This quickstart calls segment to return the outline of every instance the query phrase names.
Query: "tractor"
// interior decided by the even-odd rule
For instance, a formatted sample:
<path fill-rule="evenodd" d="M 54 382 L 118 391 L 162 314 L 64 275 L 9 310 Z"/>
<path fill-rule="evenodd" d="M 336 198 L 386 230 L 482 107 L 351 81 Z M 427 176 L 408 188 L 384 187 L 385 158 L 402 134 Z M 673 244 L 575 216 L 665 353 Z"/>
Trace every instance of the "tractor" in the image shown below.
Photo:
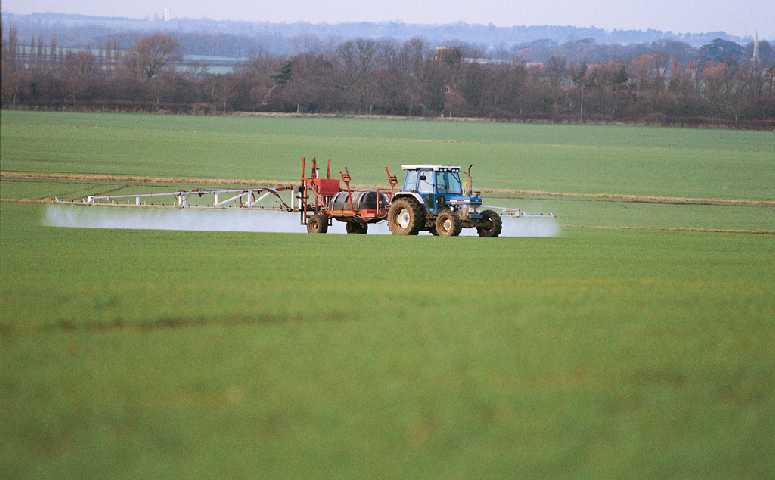
<path fill-rule="evenodd" d="M 501 216 L 496 212 L 489 209 L 481 210 L 482 200 L 479 192 L 473 192 L 470 165 L 465 173 L 466 183 L 465 188 L 460 177 L 461 170 L 459 166 L 431 165 L 401 165 L 404 175 L 404 182 L 401 190 L 393 195 L 387 217 L 389 229 L 394 235 L 416 235 L 422 231 L 429 231 L 432 235 L 445 236 L 458 236 L 463 228 L 476 228 L 479 237 L 496 237 L 500 235 L 502 227 Z"/>

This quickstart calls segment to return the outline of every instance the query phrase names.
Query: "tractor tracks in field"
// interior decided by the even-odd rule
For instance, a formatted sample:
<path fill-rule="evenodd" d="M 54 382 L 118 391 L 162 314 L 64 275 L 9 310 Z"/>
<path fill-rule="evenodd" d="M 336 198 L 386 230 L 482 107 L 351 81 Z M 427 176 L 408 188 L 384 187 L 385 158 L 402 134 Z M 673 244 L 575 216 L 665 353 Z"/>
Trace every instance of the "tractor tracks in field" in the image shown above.
<path fill-rule="evenodd" d="M 152 320 L 140 321 L 127 321 L 120 319 L 105 321 L 81 320 L 61 320 L 46 324 L 34 326 L 22 326 L 9 323 L 0 323 L 0 338 L 7 338 L 24 337 L 52 333 L 89 333 L 96 334 L 116 332 L 135 332 L 140 333 L 157 331 L 215 327 L 227 328 L 240 327 L 253 327 L 293 323 L 300 323 L 312 320 L 323 321 L 340 321 L 352 318 L 343 312 L 332 311 L 309 319 L 302 314 L 279 315 L 271 314 L 243 315 L 235 315 L 220 317 L 165 317 Z"/>
<path fill-rule="evenodd" d="M 99 174 L 52 173 L 8 171 L 0 171 L 0 179 L 9 180 L 45 181 L 66 183 L 71 182 L 106 183 L 120 183 L 128 185 L 181 185 L 216 186 L 271 186 L 277 188 L 292 187 L 294 183 L 262 179 L 240 179 L 184 177 L 168 177 L 125 175 Z"/>
<path fill-rule="evenodd" d="M 565 228 L 584 230 L 635 231 L 665 232 L 670 233 L 715 233 L 734 234 L 757 235 L 768 235 L 775 236 L 775 230 L 753 229 L 730 229 L 718 228 L 696 227 L 671 227 L 649 226 L 628 226 L 624 225 L 618 226 L 588 225 L 566 224 Z"/>
<path fill-rule="evenodd" d="M 279 189 L 290 188 L 294 186 L 292 182 L 267 179 L 174 177 L 128 175 L 24 172 L 22 171 L 0 171 L 0 180 L 64 182 L 119 183 L 125 186 L 140 185 L 187 185 L 210 186 L 269 186 Z M 500 188 L 484 188 L 480 191 L 485 195 L 499 198 L 518 199 L 532 198 L 539 199 L 560 199 L 598 201 L 628 203 L 641 203 L 679 205 L 748 206 L 758 206 L 775 207 L 775 199 L 748 199 L 691 197 L 648 195 L 637 195 L 613 193 L 553 192 L 541 190 L 504 189 Z M 386 188 L 381 185 L 358 185 L 364 188 Z"/>
<path fill-rule="evenodd" d="M 483 193 L 505 198 L 563 199 L 631 203 L 642 203 L 676 205 L 737 206 L 764 206 L 775 207 L 775 200 L 734 199 L 666 196 L 646 195 L 636 195 L 608 193 L 553 192 L 534 190 L 486 189 L 482 189 Z"/>

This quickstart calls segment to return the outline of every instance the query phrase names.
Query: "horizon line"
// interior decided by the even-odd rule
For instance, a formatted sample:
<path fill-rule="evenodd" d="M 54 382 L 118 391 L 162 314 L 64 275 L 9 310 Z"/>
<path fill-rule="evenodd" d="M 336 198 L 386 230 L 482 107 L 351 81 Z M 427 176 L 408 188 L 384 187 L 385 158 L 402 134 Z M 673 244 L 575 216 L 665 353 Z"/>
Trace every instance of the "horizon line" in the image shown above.
<path fill-rule="evenodd" d="M 438 27 L 455 25 L 476 26 L 488 27 L 493 26 L 500 29 L 521 28 L 558 27 L 582 29 L 594 29 L 603 31 L 607 33 L 626 32 L 646 32 L 650 31 L 678 36 L 695 35 L 722 34 L 743 39 L 753 39 L 755 35 L 766 36 L 765 41 L 769 39 L 775 40 L 775 32 L 768 34 L 756 31 L 752 33 L 741 34 L 731 33 L 725 30 L 713 31 L 682 31 L 664 30 L 654 27 L 632 28 L 610 28 L 594 25 L 554 24 L 521 24 L 497 25 L 492 22 L 485 23 L 469 22 L 461 20 L 438 23 L 411 22 L 399 19 L 371 20 L 350 20 L 333 22 L 305 20 L 237 20 L 229 18 L 193 17 L 173 17 L 165 20 L 148 15 L 143 17 L 136 17 L 124 15 L 93 15 L 81 13 L 70 13 L 51 11 L 19 13 L 0 7 L 0 15 L 9 14 L 18 16 L 53 15 L 109 19 L 123 19 L 135 21 L 154 21 L 168 23 L 177 20 L 184 20 L 240 23 L 247 24 L 273 24 L 282 25 L 305 24 L 316 26 L 332 26 L 352 24 L 398 24 L 410 26 Z M 153 14 L 159 15 L 160 11 Z"/>

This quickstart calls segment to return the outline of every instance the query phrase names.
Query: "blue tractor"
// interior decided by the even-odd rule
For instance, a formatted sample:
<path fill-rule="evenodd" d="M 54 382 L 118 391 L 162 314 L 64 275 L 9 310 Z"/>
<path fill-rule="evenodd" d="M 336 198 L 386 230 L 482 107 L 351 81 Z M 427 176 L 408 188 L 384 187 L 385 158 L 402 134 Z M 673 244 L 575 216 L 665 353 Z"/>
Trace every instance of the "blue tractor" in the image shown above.
<path fill-rule="evenodd" d="M 416 235 L 422 231 L 427 231 L 434 235 L 447 236 L 458 236 L 463 228 L 476 228 L 479 237 L 497 237 L 501 234 L 502 224 L 500 215 L 494 211 L 489 209 L 481 210 L 482 200 L 478 192 L 473 192 L 469 165 L 465 188 L 460 177 L 461 170 L 459 166 L 431 165 L 402 165 L 404 180 L 402 189 L 393 196 L 387 218 L 389 229 L 394 235 Z"/>

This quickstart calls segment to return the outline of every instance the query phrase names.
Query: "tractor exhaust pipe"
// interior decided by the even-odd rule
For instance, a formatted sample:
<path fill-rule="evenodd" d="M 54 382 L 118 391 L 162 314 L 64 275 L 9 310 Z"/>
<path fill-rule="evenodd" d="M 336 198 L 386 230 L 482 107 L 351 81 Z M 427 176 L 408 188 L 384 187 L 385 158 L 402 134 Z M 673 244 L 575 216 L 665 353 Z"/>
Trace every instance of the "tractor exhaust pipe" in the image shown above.
<path fill-rule="evenodd" d="M 473 194 L 473 185 L 471 173 L 472 164 L 470 164 L 467 169 L 465 173 L 466 178 L 465 181 L 465 188 L 464 186 L 466 196 L 472 196 Z"/>

